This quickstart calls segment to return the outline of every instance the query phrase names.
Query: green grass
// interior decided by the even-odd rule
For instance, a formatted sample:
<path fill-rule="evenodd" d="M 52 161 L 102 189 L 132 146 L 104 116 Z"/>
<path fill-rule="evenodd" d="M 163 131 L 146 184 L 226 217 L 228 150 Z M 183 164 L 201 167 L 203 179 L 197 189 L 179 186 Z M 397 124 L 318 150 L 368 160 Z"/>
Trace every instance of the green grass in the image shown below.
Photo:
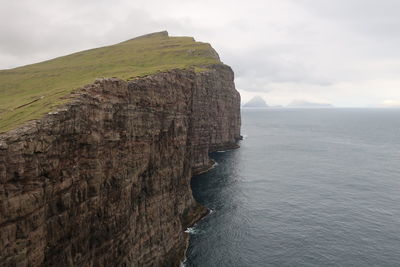
<path fill-rule="evenodd" d="M 57 106 L 68 101 L 68 95 L 79 87 L 94 82 L 95 78 L 110 77 L 117 77 L 125 80 L 146 75 L 177 68 L 182 69 L 193 67 L 197 70 L 203 70 L 208 65 L 221 63 L 210 45 L 206 43 L 196 42 L 190 37 L 170 37 L 165 33 L 157 33 L 126 41 L 115 45 L 88 50 L 57 58 L 43 62 L 7 70 L 0 70 L 0 132 L 8 131 L 30 120 L 40 118 L 44 114 L 53 110 Z"/>

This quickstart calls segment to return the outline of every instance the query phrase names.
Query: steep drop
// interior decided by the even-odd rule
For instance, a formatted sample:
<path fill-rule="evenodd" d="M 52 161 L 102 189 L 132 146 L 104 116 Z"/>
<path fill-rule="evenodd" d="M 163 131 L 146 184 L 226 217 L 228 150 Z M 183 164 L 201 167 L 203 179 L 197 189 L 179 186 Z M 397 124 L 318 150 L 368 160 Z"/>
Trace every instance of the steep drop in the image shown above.
<path fill-rule="evenodd" d="M 202 71 L 176 69 L 126 81 L 117 78 L 101 79 L 74 92 L 72 100 L 40 119 L 26 123 L 20 127 L 0 135 L 0 262 L 2 266 L 177 266 L 184 256 L 188 238 L 184 229 L 205 214 L 206 210 L 194 201 L 190 188 L 191 173 L 206 169 L 210 163 L 207 153 L 216 149 L 235 146 L 236 141 L 240 136 L 240 94 L 235 90 L 232 69 L 218 63 Z"/>

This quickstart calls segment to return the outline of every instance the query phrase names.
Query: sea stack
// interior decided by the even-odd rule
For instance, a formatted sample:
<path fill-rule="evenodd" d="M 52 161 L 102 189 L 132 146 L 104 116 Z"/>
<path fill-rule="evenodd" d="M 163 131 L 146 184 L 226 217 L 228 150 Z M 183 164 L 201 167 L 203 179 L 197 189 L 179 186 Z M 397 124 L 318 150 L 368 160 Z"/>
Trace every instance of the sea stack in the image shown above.
<path fill-rule="evenodd" d="M 260 96 L 256 96 L 254 97 L 243 105 L 243 107 L 248 108 L 267 108 L 268 106 L 264 99 Z"/>
<path fill-rule="evenodd" d="M 111 46 L 94 49 L 15 69 L 0 71 L 0 266 L 178 266 L 184 257 L 189 235 L 183 231 L 208 212 L 192 198 L 190 180 L 193 174 L 210 168 L 209 152 L 235 146 L 240 136 L 240 95 L 235 89 L 233 71 L 223 64 L 215 51 L 209 44 L 197 42 L 191 37 L 170 37 L 166 31 L 136 38 Z"/>

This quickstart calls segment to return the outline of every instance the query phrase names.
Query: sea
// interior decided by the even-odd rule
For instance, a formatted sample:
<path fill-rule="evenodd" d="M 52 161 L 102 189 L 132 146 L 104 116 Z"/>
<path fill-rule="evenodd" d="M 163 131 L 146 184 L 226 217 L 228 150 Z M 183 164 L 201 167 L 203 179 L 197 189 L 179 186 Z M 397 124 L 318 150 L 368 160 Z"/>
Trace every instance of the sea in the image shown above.
<path fill-rule="evenodd" d="M 195 199 L 210 209 L 211 213 L 188 230 L 190 234 L 190 244 L 187 252 L 186 267 L 203 266 L 250 266 L 400 266 L 400 109 L 248 109 L 242 110 L 242 139 L 239 149 L 212 153 L 211 157 L 218 163 L 208 172 L 193 178 L 191 184 Z"/>

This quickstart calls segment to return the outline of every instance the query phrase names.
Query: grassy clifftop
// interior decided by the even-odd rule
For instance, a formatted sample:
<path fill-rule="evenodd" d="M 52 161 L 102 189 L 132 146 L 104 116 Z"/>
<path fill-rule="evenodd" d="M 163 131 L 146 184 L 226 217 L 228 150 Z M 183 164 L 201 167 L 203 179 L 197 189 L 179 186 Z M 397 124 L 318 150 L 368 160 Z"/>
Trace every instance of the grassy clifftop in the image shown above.
<path fill-rule="evenodd" d="M 200 70 L 207 65 L 221 63 L 216 53 L 210 45 L 206 43 L 196 42 L 192 37 L 169 37 L 167 32 L 160 32 L 139 37 L 114 45 L 80 52 L 39 63 L 8 70 L 0 70 L 0 133 L 14 128 L 29 120 L 40 118 L 44 114 L 66 101 L 66 96 L 74 90 L 86 84 L 92 83 L 96 78 L 107 77 L 116 77 L 124 79 L 152 74 L 161 71 L 177 68 L 183 69 L 193 66 Z"/>

